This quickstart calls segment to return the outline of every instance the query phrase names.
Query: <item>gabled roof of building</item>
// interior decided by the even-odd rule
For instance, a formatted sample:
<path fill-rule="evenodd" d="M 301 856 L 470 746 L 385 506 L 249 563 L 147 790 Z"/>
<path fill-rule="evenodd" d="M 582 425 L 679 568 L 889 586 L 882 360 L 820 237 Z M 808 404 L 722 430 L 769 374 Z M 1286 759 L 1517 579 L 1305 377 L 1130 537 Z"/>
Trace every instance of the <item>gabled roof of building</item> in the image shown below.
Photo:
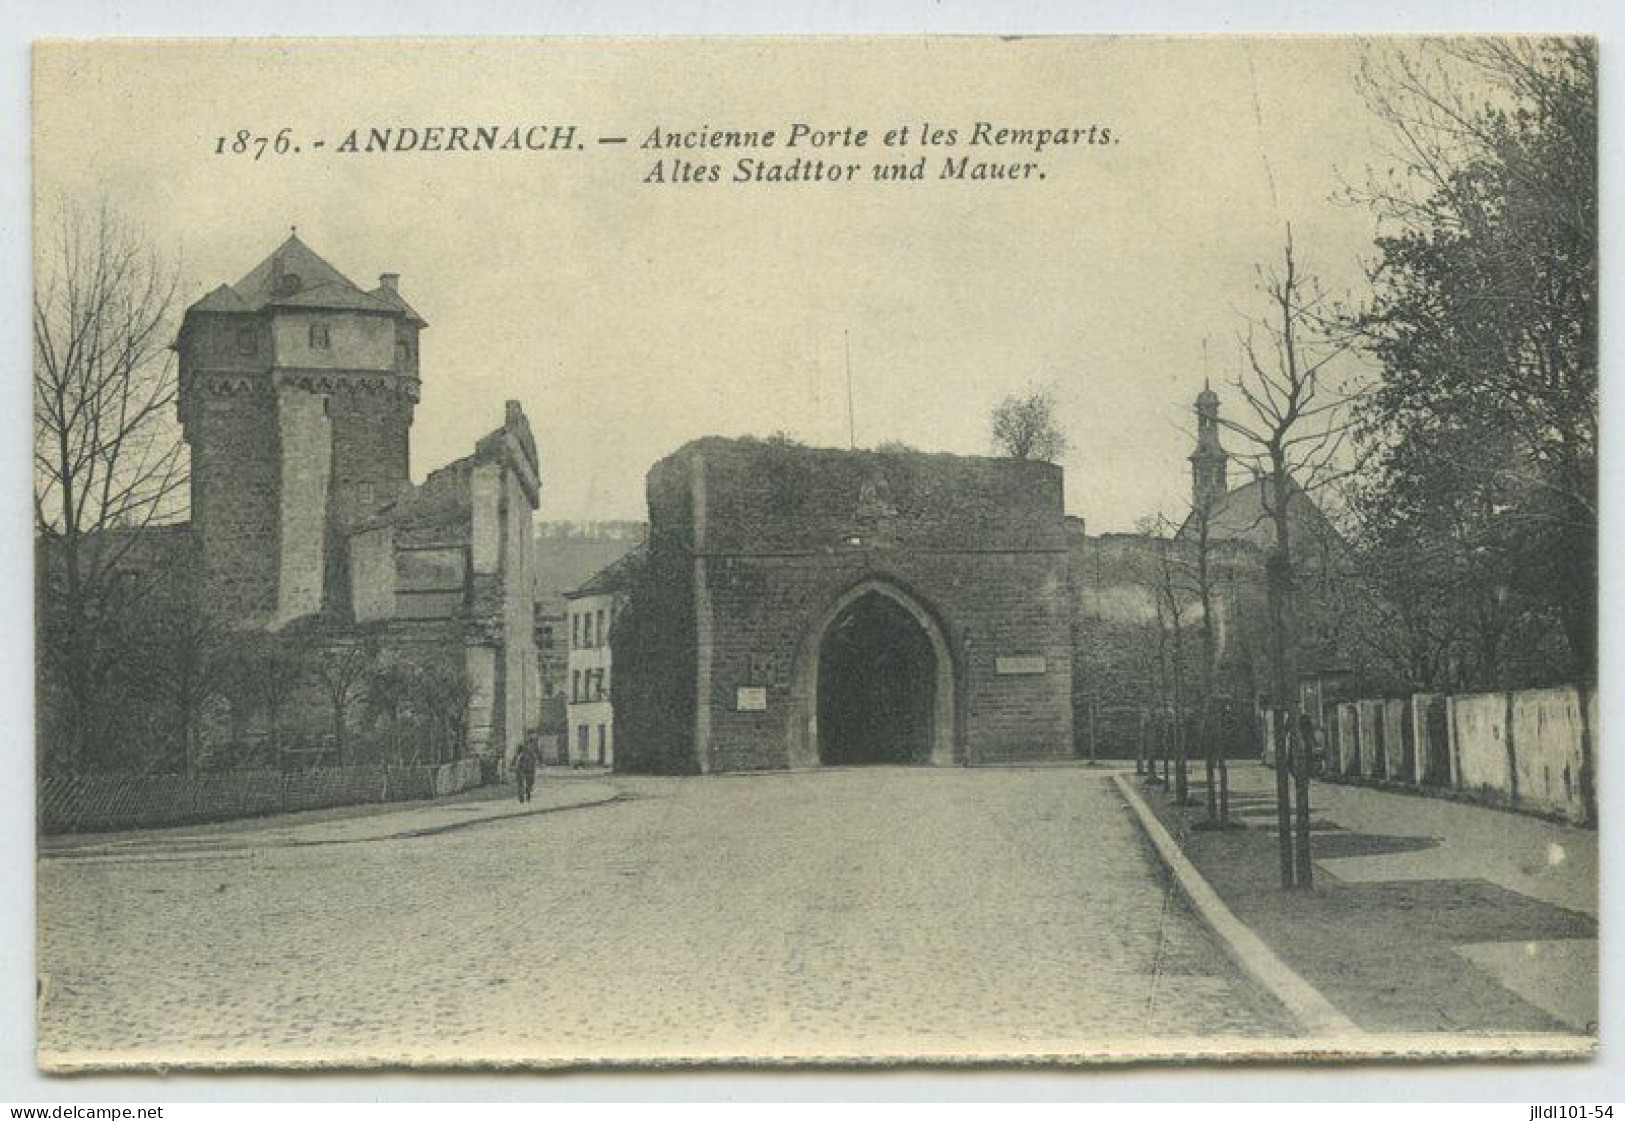
<path fill-rule="evenodd" d="M 427 325 L 398 292 L 382 284 L 370 293 L 362 290 L 303 242 L 293 233 L 264 260 L 232 286 L 222 285 L 191 306 L 190 311 L 219 312 L 257 311 L 269 307 L 367 311 L 403 315 L 420 327 Z"/>
<path fill-rule="evenodd" d="M 566 600 L 627 590 L 647 558 L 648 548 L 646 541 L 597 572 L 575 590 L 565 593 Z"/>
<path fill-rule="evenodd" d="M 222 284 L 194 304 L 190 310 L 216 312 L 239 312 L 252 310 L 249 304 L 245 301 L 228 285 Z"/>
<path fill-rule="evenodd" d="M 1208 533 L 1211 541 L 1229 540 L 1246 542 L 1263 549 L 1272 548 L 1275 538 L 1275 530 L 1265 498 L 1267 479 L 1255 478 L 1227 491 L 1215 501 L 1209 514 Z M 1288 513 L 1297 530 L 1311 532 L 1318 538 L 1330 537 L 1340 541 L 1341 537 L 1315 501 L 1294 479 L 1289 479 Z M 1179 530 L 1180 537 L 1193 532 L 1194 512 Z"/>

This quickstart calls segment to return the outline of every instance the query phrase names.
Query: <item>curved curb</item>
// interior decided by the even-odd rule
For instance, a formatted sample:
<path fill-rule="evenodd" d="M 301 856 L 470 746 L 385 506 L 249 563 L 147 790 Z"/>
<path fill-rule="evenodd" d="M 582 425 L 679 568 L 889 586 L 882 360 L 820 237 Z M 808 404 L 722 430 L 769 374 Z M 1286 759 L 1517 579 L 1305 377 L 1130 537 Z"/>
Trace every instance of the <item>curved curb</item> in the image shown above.
<path fill-rule="evenodd" d="M 295 844 L 310 845 L 348 843 L 358 843 L 365 841 L 415 838 L 431 836 L 478 827 L 482 825 L 581 809 L 597 807 L 624 800 L 623 792 L 615 791 L 603 796 L 588 800 L 562 803 L 537 809 L 498 814 L 452 822 L 376 837 L 303 841 Z"/>
<path fill-rule="evenodd" d="M 1186 898 L 1225 947 L 1233 961 L 1281 1002 L 1308 1033 L 1320 1036 L 1360 1036 L 1366 1034 L 1323 995 L 1287 965 L 1266 944 L 1231 911 L 1134 789 L 1128 778 L 1119 773 L 1112 778 Z"/>
<path fill-rule="evenodd" d="M 587 799 L 531 809 L 506 812 L 383 833 L 368 833 L 359 836 L 296 838 L 267 841 L 248 840 L 232 843 L 202 845 L 183 849 L 166 848 L 160 843 L 122 847 L 89 845 L 38 854 L 38 859 L 91 861 L 159 859 L 170 859 L 183 852 L 186 859 L 236 855 L 269 850 L 357 844 L 428 837 L 503 822 L 607 805 L 627 800 L 623 791 L 612 792 Z M 252 834 L 230 834 L 236 836 L 252 837 Z"/>

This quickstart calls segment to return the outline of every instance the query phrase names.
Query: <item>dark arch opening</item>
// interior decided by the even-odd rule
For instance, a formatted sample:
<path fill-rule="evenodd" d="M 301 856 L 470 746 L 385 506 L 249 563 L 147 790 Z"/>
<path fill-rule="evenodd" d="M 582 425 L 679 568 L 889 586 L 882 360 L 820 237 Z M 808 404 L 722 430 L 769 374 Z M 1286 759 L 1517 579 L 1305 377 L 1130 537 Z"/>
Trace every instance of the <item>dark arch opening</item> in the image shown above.
<path fill-rule="evenodd" d="M 888 596 L 870 591 L 843 609 L 826 631 L 818 652 L 817 717 L 819 761 L 826 765 L 877 763 L 928 763 L 931 759 L 934 736 L 937 666 L 930 638 L 909 611 Z"/>

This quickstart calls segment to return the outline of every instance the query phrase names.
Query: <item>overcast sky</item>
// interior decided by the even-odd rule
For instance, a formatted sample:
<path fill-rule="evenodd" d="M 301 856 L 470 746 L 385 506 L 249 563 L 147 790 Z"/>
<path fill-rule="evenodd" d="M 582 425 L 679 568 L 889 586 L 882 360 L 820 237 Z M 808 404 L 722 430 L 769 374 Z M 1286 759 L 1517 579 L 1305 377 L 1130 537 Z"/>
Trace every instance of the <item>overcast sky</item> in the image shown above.
<path fill-rule="evenodd" d="M 1067 507 L 1098 529 L 1125 529 L 1156 509 L 1177 515 L 1188 492 L 1189 410 L 1207 367 L 1217 386 L 1235 373 L 1238 314 L 1252 307 L 1253 265 L 1276 254 L 1288 219 L 1303 257 L 1336 290 L 1357 287 L 1375 228 L 1370 212 L 1334 201 L 1341 182 L 1380 162 L 1381 135 L 1351 82 L 1364 48 L 1355 40 L 894 40 L 879 42 L 518 42 L 56 45 L 40 49 L 36 69 L 36 182 L 41 198 L 112 199 L 183 264 L 186 303 L 250 270 L 297 225 L 301 238 L 364 288 L 388 271 L 431 325 L 422 346 L 423 395 L 413 432 L 413 478 L 462 453 L 500 421 L 505 397 L 521 401 L 538 436 L 544 479 L 543 519 L 643 518 L 643 477 L 651 463 L 697 435 L 787 432 L 809 444 L 847 443 L 843 332 L 850 336 L 857 440 L 986 455 L 990 408 L 1036 381 L 1055 387 L 1073 448 L 1066 460 Z M 959 146 L 955 156 L 1040 163 L 1046 178 L 988 185 L 936 180 L 942 156 L 932 152 L 924 184 L 652 185 L 641 182 L 658 155 L 638 146 L 653 127 L 787 130 L 792 122 L 871 129 L 869 147 L 805 154 L 866 164 L 894 156 L 879 144 L 886 129 L 926 121 L 967 134 L 977 120 L 1009 127 L 1110 127 L 1117 143 L 1030 153 Z M 333 150 L 352 127 L 579 124 L 583 152 L 342 155 Z M 214 155 L 217 136 L 287 128 L 300 145 L 323 138 L 327 150 L 266 159 Z M 742 153 L 789 161 L 802 151 L 684 154 L 725 168 Z"/>

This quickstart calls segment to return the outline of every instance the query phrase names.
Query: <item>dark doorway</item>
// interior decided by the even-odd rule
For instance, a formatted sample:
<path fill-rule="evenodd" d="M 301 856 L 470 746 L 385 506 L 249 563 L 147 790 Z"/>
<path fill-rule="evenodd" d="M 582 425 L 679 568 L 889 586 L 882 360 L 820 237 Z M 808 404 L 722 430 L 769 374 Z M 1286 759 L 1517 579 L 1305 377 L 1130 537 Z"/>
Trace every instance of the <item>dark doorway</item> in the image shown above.
<path fill-rule="evenodd" d="M 839 615 L 826 632 L 819 652 L 817 712 L 820 763 L 828 765 L 875 763 L 927 763 L 931 761 L 937 661 L 929 637 L 908 610 L 884 594 L 871 592 L 857 599 Z"/>

